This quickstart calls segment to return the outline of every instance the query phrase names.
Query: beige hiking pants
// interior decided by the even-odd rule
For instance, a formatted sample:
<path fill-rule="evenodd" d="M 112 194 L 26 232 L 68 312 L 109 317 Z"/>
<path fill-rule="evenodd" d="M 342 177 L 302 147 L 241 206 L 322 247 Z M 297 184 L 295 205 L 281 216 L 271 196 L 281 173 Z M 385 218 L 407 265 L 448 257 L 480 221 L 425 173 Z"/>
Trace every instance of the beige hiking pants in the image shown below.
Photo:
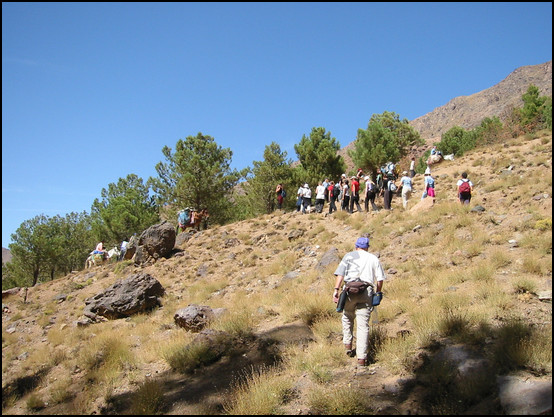
<path fill-rule="evenodd" d="M 353 332 L 354 320 L 356 320 L 356 354 L 358 359 L 367 359 L 369 335 L 369 323 L 371 312 L 374 310 L 371 302 L 373 292 L 371 286 L 367 290 L 357 294 L 348 294 L 342 316 L 343 340 L 343 344 L 351 344 L 353 339 Z"/>

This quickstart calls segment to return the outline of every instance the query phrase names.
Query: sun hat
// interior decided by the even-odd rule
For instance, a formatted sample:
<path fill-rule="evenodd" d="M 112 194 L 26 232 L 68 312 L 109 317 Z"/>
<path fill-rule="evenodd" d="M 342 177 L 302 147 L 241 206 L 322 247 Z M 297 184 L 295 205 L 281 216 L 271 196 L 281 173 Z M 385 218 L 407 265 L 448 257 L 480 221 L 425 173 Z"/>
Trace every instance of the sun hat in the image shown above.
<path fill-rule="evenodd" d="M 403 175 L 407 175 L 409 173 L 407 171 L 403 171 Z"/>
<path fill-rule="evenodd" d="M 361 248 L 365 249 L 369 247 L 369 238 L 365 237 L 361 237 L 357 239 L 356 244 L 355 243 L 356 248 Z"/>
<path fill-rule="evenodd" d="M 367 181 L 371 178 L 369 176 L 365 176 L 364 179 L 366 181 Z"/>
<path fill-rule="evenodd" d="M 304 188 L 309 188 L 309 187 L 308 183 L 305 183 L 304 186 Z"/>

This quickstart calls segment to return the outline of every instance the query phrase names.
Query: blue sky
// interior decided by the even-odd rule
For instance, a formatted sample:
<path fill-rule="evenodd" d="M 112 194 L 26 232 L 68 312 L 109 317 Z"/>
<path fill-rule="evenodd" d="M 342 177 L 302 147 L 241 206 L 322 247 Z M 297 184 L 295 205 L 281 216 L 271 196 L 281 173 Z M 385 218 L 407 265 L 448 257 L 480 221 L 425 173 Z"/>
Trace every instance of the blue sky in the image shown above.
<path fill-rule="evenodd" d="M 166 145 L 173 149 L 177 141 L 201 132 L 214 138 L 219 146 L 233 150 L 232 168 L 242 169 L 262 160 L 265 147 L 274 141 L 295 160 L 294 145 L 314 127 L 323 127 L 344 147 L 355 139 L 358 128 L 366 129 L 370 116 L 393 110 L 403 119 L 413 120 L 459 96 L 473 94 L 499 83 L 518 67 L 545 63 L 552 59 L 552 2 L 442 3 L 2 3 L 2 8 L 2 246 L 7 248 L 16 229 L 24 222 L 40 214 L 51 216 L 89 211 L 95 198 L 100 198 L 102 189 L 133 172 L 145 181 L 156 174 L 155 165 L 164 159 L 161 150 Z"/>

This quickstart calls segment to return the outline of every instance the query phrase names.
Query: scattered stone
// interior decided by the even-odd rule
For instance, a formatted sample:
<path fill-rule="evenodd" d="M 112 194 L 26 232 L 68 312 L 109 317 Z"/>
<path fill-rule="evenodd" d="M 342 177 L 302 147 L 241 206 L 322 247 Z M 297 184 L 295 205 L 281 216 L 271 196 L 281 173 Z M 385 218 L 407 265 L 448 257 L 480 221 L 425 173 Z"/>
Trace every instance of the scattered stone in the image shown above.
<path fill-rule="evenodd" d="M 500 376 L 497 380 L 499 387 L 499 395 L 501 404 L 504 410 L 507 415 L 544 415 L 552 413 L 552 380 L 543 380 L 526 377 L 525 379 L 515 376 Z"/>

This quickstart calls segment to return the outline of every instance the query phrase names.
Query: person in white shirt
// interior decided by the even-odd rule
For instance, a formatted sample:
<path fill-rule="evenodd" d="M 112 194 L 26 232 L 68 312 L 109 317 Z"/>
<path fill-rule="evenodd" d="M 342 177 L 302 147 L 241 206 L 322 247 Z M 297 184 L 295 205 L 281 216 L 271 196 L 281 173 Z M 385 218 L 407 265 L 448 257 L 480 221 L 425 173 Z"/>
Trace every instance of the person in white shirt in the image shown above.
<path fill-rule="evenodd" d="M 466 172 L 462 172 L 462 178 L 457 182 L 458 196 L 459 200 L 462 205 L 469 205 L 471 198 L 471 194 L 473 190 L 473 183 L 466 177 L 468 176 Z"/>
<path fill-rule="evenodd" d="M 311 200 L 312 192 L 310 188 L 309 187 L 308 183 L 305 183 L 303 187 L 302 196 L 303 203 L 302 206 L 302 213 L 305 214 L 308 207 L 311 207 Z"/>
<path fill-rule="evenodd" d="M 333 298 L 334 304 L 339 302 L 339 291 L 343 282 L 347 285 L 354 281 L 362 281 L 368 285 L 364 290 L 357 293 L 348 293 L 342 314 L 343 342 L 348 356 L 357 356 L 358 364 L 362 366 L 367 366 L 367 361 L 370 315 L 374 308 L 373 295 L 377 293 L 381 294 L 383 282 L 386 278 L 382 265 L 376 255 L 369 253 L 369 237 L 359 237 L 355 244 L 355 250 L 347 253 L 340 262 L 334 274 L 336 278 Z M 356 349 L 352 350 L 353 330 L 354 320 L 356 320 Z"/>
<path fill-rule="evenodd" d="M 408 205 L 408 200 L 409 200 L 412 193 L 412 181 L 411 177 L 408 176 L 408 172 L 407 171 L 403 171 L 403 175 L 400 180 L 400 181 L 402 188 L 401 196 L 402 198 L 402 202 L 404 210 L 406 210 Z"/>
<path fill-rule="evenodd" d="M 316 212 L 321 214 L 324 206 L 325 199 L 326 189 L 321 180 L 316 188 L 316 199 L 315 204 Z"/>
<path fill-rule="evenodd" d="M 415 169 L 415 157 L 412 157 L 411 159 L 409 171 L 409 174 L 411 178 L 415 177 L 416 174 Z"/>
<path fill-rule="evenodd" d="M 303 186 L 300 186 L 297 192 L 297 203 L 296 201 L 297 212 L 299 212 L 302 206 L 303 202 L 303 196 L 304 190 Z"/>

